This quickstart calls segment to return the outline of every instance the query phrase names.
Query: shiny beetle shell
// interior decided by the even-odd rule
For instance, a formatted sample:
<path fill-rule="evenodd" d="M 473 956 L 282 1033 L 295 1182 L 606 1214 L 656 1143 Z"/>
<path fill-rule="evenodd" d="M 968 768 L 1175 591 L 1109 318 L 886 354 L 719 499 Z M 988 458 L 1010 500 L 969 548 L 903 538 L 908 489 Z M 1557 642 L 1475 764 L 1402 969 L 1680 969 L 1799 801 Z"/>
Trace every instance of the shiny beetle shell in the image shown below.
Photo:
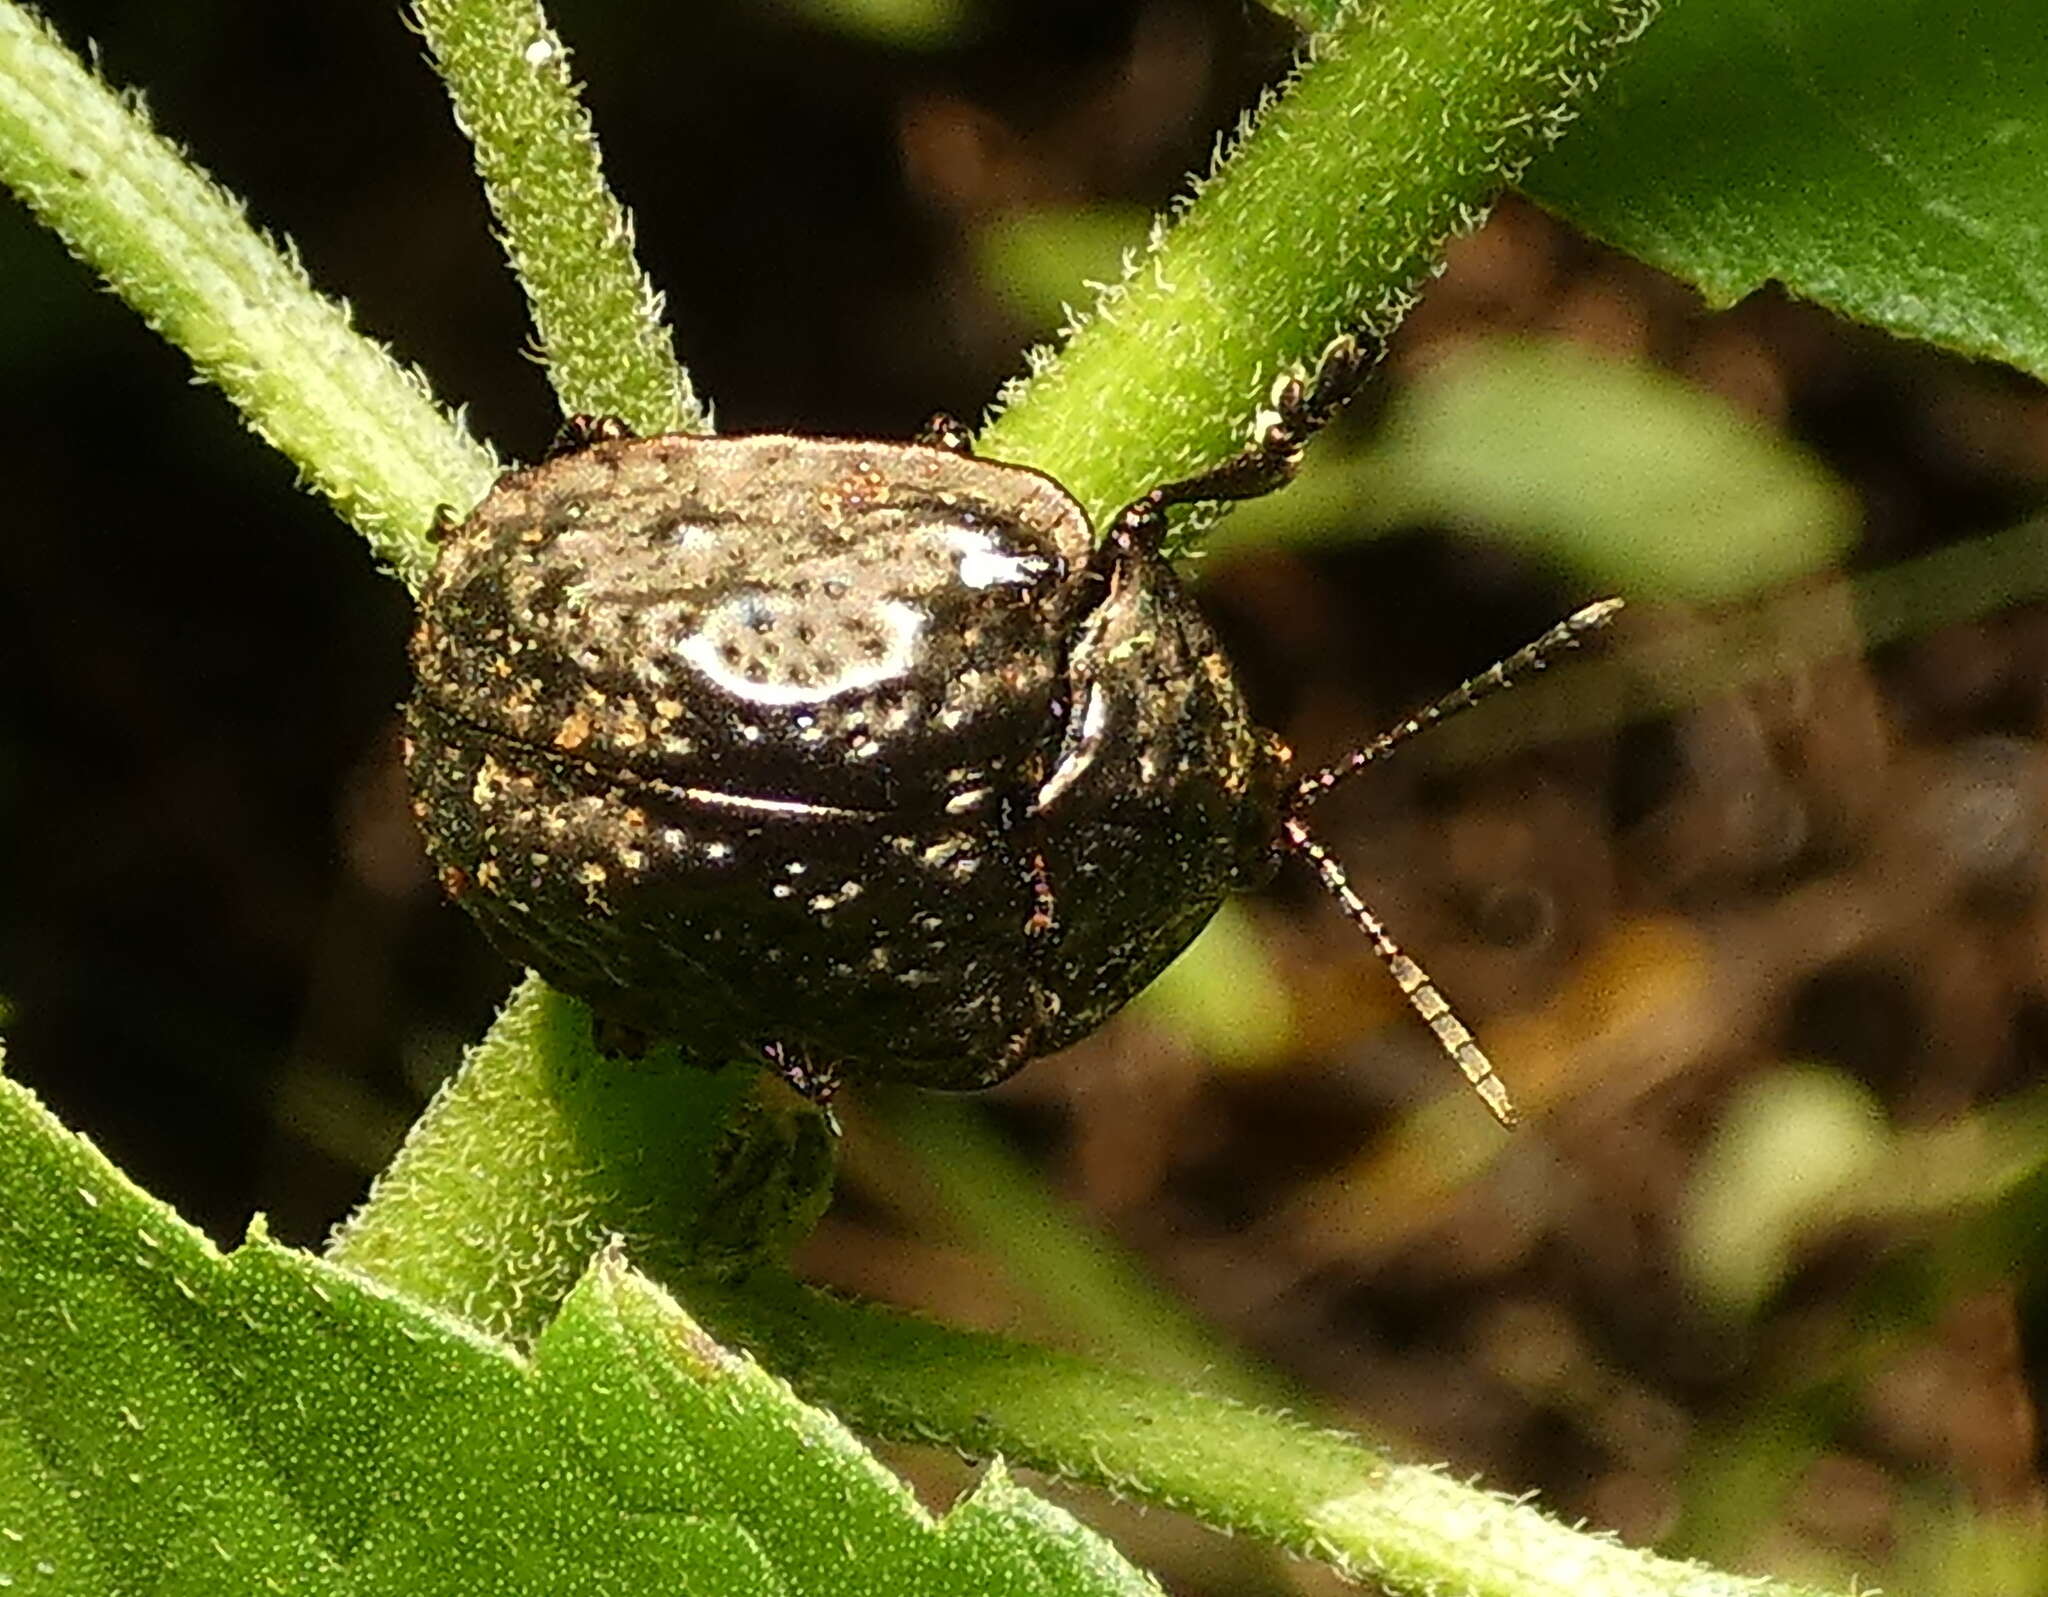
<path fill-rule="evenodd" d="M 406 715 L 414 806 L 444 880 L 500 948 L 623 1029 L 681 1039 L 700 1057 L 804 1054 L 837 1077 L 980 1087 L 1088 1033 L 1141 989 L 1205 924 L 1226 892 L 1264 877 L 1274 860 L 1284 756 L 1250 720 L 1221 647 L 1163 559 L 1140 551 L 1103 559 L 1082 508 L 1051 478 L 937 446 L 774 436 L 606 440 L 507 475 L 444 543 L 412 644 L 417 686 Z"/>

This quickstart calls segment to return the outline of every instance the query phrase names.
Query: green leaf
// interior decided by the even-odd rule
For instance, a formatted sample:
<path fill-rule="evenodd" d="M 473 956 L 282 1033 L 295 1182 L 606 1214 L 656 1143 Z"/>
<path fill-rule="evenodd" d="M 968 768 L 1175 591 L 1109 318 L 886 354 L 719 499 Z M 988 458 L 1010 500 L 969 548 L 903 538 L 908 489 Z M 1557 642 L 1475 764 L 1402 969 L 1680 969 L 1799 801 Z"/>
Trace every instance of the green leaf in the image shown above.
<path fill-rule="evenodd" d="M 1893 1138 L 1875 1095 L 1848 1074 L 1819 1065 L 1783 1066 L 1740 1085 L 1689 1176 L 1679 1234 L 1680 1251 L 1701 1302 L 1724 1315 L 1748 1317 L 1780 1286 L 1796 1259 L 1799 1243 L 1834 1216 L 1841 1198 L 1893 1159 Z"/>
<path fill-rule="evenodd" d="M 1157 1589 L 1090 1531 L 1013 1486 L 997 1465 L 952 1513 L 936 1521 L 834 1418 L 803 1404 L 749 1358 L 726 1352 L 613 1248 L 598 1258 L 528 1357 L 338 1267 L 254 1236 L 225 1256 L 48 1116 L 22 1088 L 0 1081 L 0 1588 L 41 1592 L 436 1594 L 705 1592 L 743 1594 L 1151 1594 Z"/>
<path fill-rule="evenodd" d="M 1120 278 L 1150 218 L 1140 208 L 1092 203 L 1078 206 L 1002 211 L 984 220 L 972 241 L 978 273 L 983 285 L 1000 300 L 1005 310 L 1023 325 L 1058 326 L 1076 321 L 1075 304 L 1093 300 L 1102 293 L 1104 284 Z"/>
<path fill-rule="evenodd" d="M 2043 170 L 2048 170 L 2048 28 L 2037 5 L 1936 4 L 1929 0 L 1686 0 L 1628 53 L 1588 105 L 1574 134 L 1529 171 L 1528 192 L 1594 234 L 1698 285 L 1713 305 L 1727 305 L 1772 279 L 1796 293 L 1887 329 L 2048 376 L 2048 212 L 2041 204 Z"/>
<path fill-rule="evenodd" d="M 874 44 L 909 50 L 937 50 L 954 44 L 976 24 L 976 12 L 968 0 L 784 0 L 816 24 Z"/>
<path fill-rule="evenodd" d="M 1313 458 L 1291 492 L 1245 506 L 1213 535 L 1212 549 L 1287 539 L 1302 541 L 1433 522 L 1524 545 L 1634 599 L 1724 600 L 1775 586 L 1832 564 L 1850 546 L 1857 522 L 1853 498 L 1815 459 L 1727 403 L 1653 367 L 1601 357 L 1562 340 L 1504 338 L 1461 349 L 1399 391 L 1372 445 L 1348 458 Z"/>

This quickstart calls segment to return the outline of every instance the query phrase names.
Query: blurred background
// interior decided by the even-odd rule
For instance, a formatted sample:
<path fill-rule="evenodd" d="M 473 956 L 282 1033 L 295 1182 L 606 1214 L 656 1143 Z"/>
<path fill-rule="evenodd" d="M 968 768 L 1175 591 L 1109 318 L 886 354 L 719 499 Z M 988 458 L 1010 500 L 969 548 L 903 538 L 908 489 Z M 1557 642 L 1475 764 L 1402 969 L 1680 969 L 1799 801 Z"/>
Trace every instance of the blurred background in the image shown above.
<path fill-rule="evenodd" d="M 1361 889 L 1483 1036 L 1529 1122 L 1501 1136 L 1340 918 L 1300 873 L 1230 910 L 1160 986 L 1098 1037 L 979 1099 L 850 1094 L 842 1197 L 799 1261 L 816 1280 L 1285 1403 L 1621 1535 L 1736 1567 L 1919 1593 L 2048 1592 L 2036 1403 L 2048 1340 L 2039 1243 L 2048 1208 L 2048 605 L 2048 397 L 2035 382 L 1860 329 L 1771 293 L 1711 316 L 1689 291 L 1515 200 L 1463 243 L 1301 485 L 1224 523 L 1197 569 L 1261 714 L 1307 759 L 1332 757 L 1601 593 L 1633 600 L 1611 638 L 1341 791 L 1318 822 Z M 261 1209 L 284 1238 L 312 1245 L 351 1207 L 513 976 L 433 887 L 405 813 L 395 755 L 409 605 L 349 535 L 165 348 L 12 205 L 0 209 L 0 346 L 9 528 L 0 543 L 1 990 L 11 1071 L 219 1240 Z M 934 407 L 974 416 L 1287 62 L 1289 30 L 1245 0 L 553 0 L 679 343 L 721 426 L 908 435 Z M 446 104 L 393 4 L 50 0 L 43 9 L 271 227 L 512 459 L 537 455 L 556 420 Z M 1322 1592 L 1334 1581 L 1181 1523 L 1074 1496 L 1179 1594 Z M 936 1502 L 968 1477 L 953 1460 L 894 1451 Z"/>

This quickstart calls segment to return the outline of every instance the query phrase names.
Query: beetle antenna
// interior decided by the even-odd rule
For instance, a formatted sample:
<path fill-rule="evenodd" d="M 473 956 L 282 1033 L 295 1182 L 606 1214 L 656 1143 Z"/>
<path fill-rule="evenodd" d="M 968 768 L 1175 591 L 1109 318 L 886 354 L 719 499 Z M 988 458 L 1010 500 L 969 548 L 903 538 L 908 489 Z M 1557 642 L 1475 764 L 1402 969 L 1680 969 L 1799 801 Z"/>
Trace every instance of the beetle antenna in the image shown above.
<path fill-rule="evenodd" d="M 1421 732 L 1542 670 L 1553 656 L 1576 646 L 1585 636 L 1607 625 L 1623 606 L 1621 598 L 1608 598 L 1585 606 L 1520 649 L 1338 761 L 1298 781 L 1291 812 L 1281 823 L 1282 842 L 1308 861 L 1348 918 L 1365 934 L 1402 993 L 1501 1124 L 1511 1128 L 1518 1118 L 1508 1091 L 1472 1035 L 1425 972 L 1394 941 L 1384 925 L 1354 891 L 1340 865 L 1308 829 L 1302 814 L 1337 784 L 1383 758 Z"/>
<path fill-rule="evenodd" d="M 1299 780 L 1295 792 L 1295 808 L 1304 810 L 1339 783 L 1381 759 L 1419 733 L 1515 685 L 1517 681 L 1544 669 L 1552 657 L 1578 645 L 1587 635 L 1607 625 L 1623 607 L 1623 599 L 1612 597 L 1587 605 L 1518 650 L 1335 763 Z"/>
<path fill-rule="evenodd" d="M 1395 942 L 1382 923 L 1355 893 L 1340 865 L 1311 833 L 1299 816 L 1289 816 L 1281 825 L 1286 845 L 1308 861 L 1348 918 L 1366 935 L 1401 992 L 1503 1127 L 1514 1128 L 1519 1118 L 1506 1087 L 1477 1042 L 1424 971 Z"/>

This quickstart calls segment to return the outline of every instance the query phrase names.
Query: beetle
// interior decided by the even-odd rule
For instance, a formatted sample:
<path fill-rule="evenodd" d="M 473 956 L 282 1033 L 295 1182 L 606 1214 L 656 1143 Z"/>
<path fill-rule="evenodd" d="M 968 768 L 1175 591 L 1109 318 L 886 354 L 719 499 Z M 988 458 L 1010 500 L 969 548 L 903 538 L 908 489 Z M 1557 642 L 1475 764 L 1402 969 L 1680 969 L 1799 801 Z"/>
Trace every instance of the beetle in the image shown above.
<path fill-rule="evenodd" d="M 414 632 L 405 753 L 415 811 L 444 884 L 500 950 L 589 1004 L 611 1038 L 685 1036 L 705 1058 L 756 1057 L 820 1101 L 842 1081 L 891 1079 L 944 1088 L 983 1088 L 1100 1026 L 1188 944 L 1230 892 L 1262 884 L 1287 854 L 1304 858 L 1377 950 L 1404 994 L 1504 1124 L 1514 1119 L 1507 1093 L 1467 1029 L 1358 896 L 1306 823 L 1316 798 L 1435 721 L 1506 685 L 1607 620 L 1617 601 L 1591 606 L 1337 765 L 1299 776 L 1283 743 L 1253 722 L 1222 646 L 1161 551 L 1170 506 L 1256 496 L 1279 486 L 1372 360 L 1346 337 L 1325 351 L 1313 379 L 1283 382 L 1254 443 L 1213 469 L 1150 489 L 1097 536 L 1080 504 L 1046 474 L 973 456 L 965 429 L 939 416 L 911 443 L 785 435 L 632 437 L 621 424 L 577 417 L 547 460 L 509 473 L 443 539 Z"/>

